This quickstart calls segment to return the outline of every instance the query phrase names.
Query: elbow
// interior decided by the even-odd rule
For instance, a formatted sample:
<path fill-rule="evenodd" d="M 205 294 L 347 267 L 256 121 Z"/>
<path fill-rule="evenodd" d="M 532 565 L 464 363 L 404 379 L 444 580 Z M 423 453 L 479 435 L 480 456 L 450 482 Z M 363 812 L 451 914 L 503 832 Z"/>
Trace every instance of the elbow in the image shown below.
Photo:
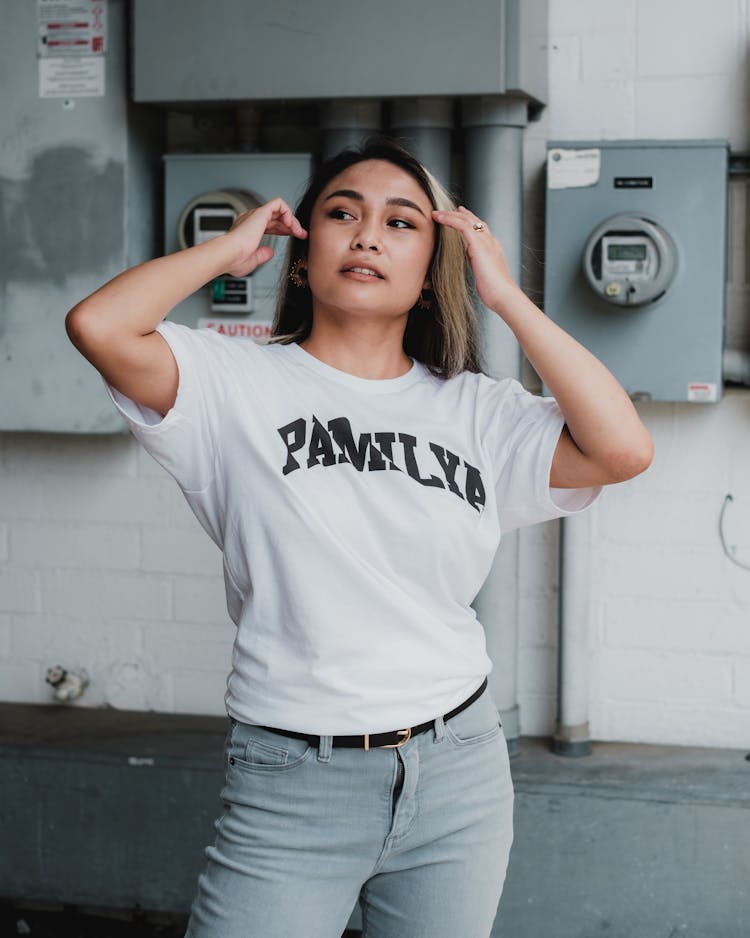
<path fill-rule="evenodd" d="M 101 325 L 97 317 L 83 301 L 72 308 L 65 317 L 65 326 L 68 337 L 73 345 L 84 355 L 96 345 L 97 338 L 101 333 Z"/>
<path fill-rule="evenodd" d="M 76 304 L 67 314 L 65 318 L 65 327 L 68 337 L 74 346 L 80 349 L 87 331 L 85 308 L 82 304 Z"/>
<path fill-rule="evenodd" d="M 652 463 L 654 455 L 654 446 L 652 438 L 648 432 L 644 432 L 642 438 L 628 446 L 610 454 L 605 462 L 605 470 L 608 476 L 608 484 L 628 481 L 646 471 Z"/>

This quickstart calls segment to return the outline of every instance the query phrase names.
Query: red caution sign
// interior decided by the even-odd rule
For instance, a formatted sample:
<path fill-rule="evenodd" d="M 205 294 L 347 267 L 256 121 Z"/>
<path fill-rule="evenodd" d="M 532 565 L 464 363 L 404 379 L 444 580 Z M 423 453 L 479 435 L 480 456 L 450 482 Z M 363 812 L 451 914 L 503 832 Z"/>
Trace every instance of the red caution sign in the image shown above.
<path fill-rule="evenodd" d="M 271 337 L 272 322 L 255 319 L 251 317 L 245 318 L 228 318 L 206 317 L 198 319 L 198 327 L 211 329 L 230 338 L 252 339 L 258 342 L 265 342 Z"/>

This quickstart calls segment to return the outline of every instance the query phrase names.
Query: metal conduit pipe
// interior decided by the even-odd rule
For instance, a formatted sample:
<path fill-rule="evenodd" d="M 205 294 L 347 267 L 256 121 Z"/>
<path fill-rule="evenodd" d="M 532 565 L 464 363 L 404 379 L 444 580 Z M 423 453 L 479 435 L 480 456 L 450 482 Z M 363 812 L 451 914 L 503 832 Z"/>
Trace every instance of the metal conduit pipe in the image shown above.
<path fill-rule="evenodd" d="M 419 98 L 396 99 L 392 105 L 390 125 L 391 133 L 431 171 L 446 188 L 451 188 L 451 139 L 454 105 L 452 99 L 442 98 Z"/>
<path fill-rule="evenodd" d="M 558 715 L 552 743 L 552 752 L 565 756 L 586 756 L 592 752 L 588 718 L 589 714 L 589 683 L 590 607 L 588 583 L 590 568 L 591 530 L 591 511 L 560 520 L 560 559 L 558 665 Z"/>
<path fill-rule="evenodd" d="M 325 102 L 321 107 L 320 126 L 323 133 L 323 159 L 330 158 L 346 147 L 359 145 L 366 137 L 380 132 L 382 126 L 381 101 L 369 99 L 353 99 L 351 100 L 338 100 Z"/>
<path fill-rule="evenodd" d="M 723 376 L 724 380 L 745 385 L 750 385 L 750 352 L 740 350 L 736 349 L 726 348 L 723 353 Z"/>
<path fill-rule="evenodd" d="M 508 265 L 513 276 L 520 282 L 523 203 L 522 158 L 523 131 L 527 123 L 527 104 L 523 99 L 508 97 L 465 99 L 462 110 L 462 123 L 465 130 L 465 204 L 487 223 L 503 244 Z M 486 581 L 472 605 L 486 630 L 488 651 L 494 665 L 490 678 L 491 692 L 498 707 L 511 756 L 519 751 L 520 726 L 517 671 L 519 616 L 518 611 L 518 577 L 519 565 L 518 534 L 514 532 L 504 537 Z M 489 374 L 494 378 L 519 377 L 521 360 L 519 347 L 511 331 L 494 312 L 480 306 L 479 313 L 484 359 Z"/>

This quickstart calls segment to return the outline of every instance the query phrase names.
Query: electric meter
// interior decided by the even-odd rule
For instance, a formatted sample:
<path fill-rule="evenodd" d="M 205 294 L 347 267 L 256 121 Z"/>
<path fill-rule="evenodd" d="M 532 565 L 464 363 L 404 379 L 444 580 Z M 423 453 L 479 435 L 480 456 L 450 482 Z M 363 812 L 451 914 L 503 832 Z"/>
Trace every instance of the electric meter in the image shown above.
<path fill-rule="evenodd" d="M 583 253 L 583 270 L 589 285 L 607 302 L 621 306 L 641 306 L 655 302 L 665 294 L 673 280 L 677 269 L 677 253 L 674 241 L 664 227 L 655 221 L 635 214 L 619 214 L 604 220 L 589 236 Z"/>

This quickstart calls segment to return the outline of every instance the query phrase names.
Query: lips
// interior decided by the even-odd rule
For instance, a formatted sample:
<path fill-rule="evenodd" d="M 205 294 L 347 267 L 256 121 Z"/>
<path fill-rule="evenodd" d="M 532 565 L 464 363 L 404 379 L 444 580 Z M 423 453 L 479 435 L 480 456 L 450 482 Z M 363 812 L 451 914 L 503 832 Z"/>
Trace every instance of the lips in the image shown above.
<path fill-rule="evenodd" d="M 352 265 L 342 268 L 341 273 L 354 273 L 359 275 L 372 277 L 374 279 L 384 279 L 383 275 L 375 268 L 369 265 Z"/>

